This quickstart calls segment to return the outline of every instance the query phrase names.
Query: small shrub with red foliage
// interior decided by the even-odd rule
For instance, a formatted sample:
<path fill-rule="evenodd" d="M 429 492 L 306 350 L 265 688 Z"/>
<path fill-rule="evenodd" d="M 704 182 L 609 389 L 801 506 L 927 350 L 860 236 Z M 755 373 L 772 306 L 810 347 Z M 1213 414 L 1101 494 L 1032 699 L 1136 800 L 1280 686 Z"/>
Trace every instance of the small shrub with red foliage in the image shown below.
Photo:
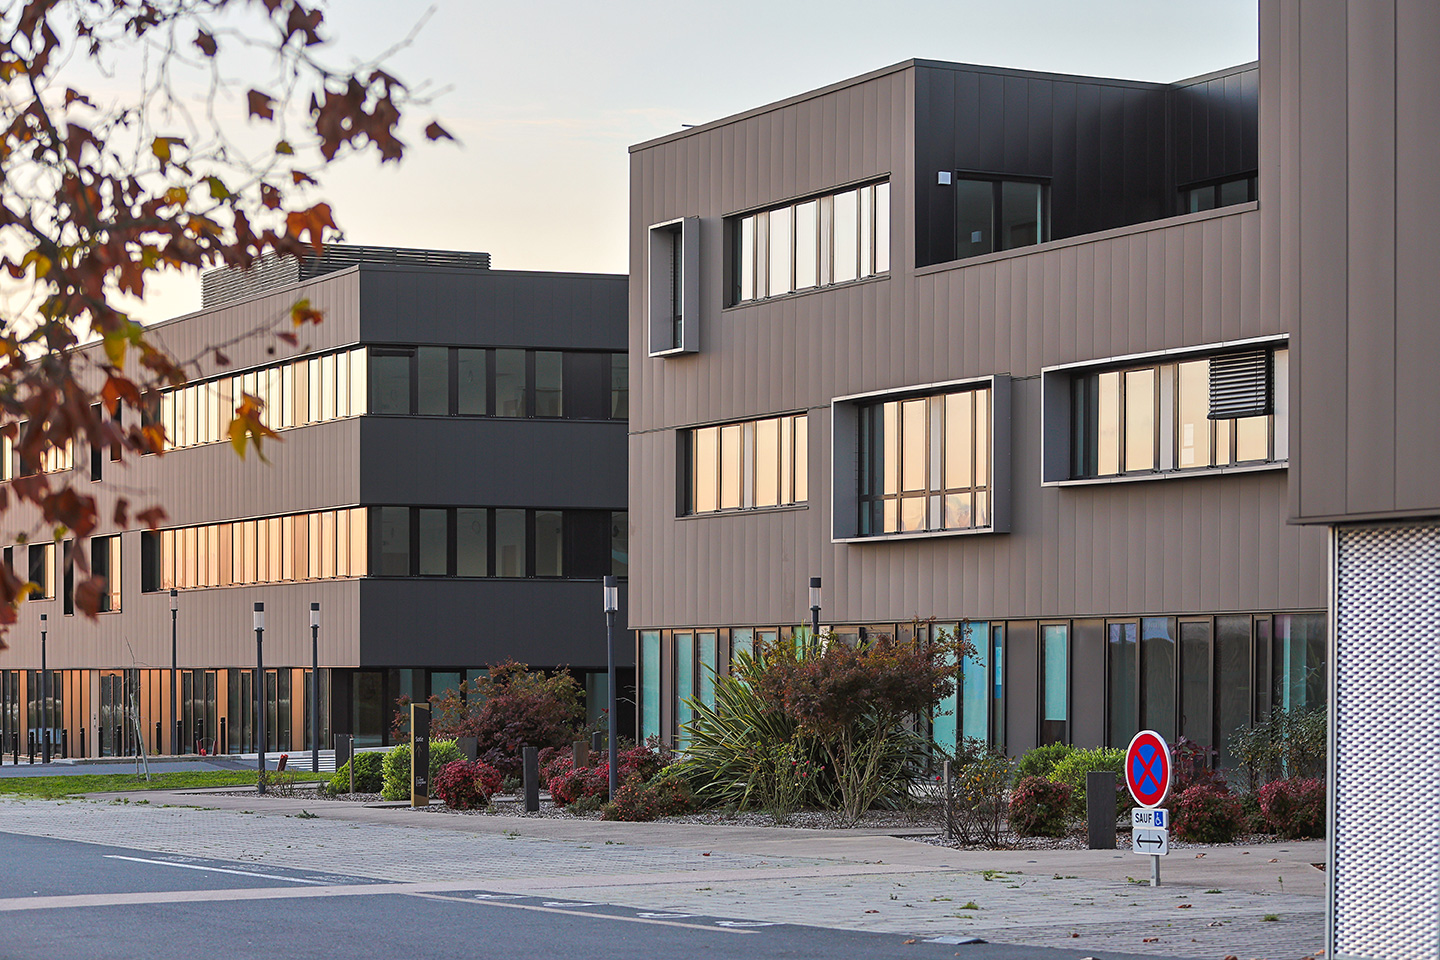
<path fill-rule="evenodd" d="M 1284 839 L 1316 838 L 1324 836 L 1326 802 L 1325 785 L 1321 779 L 1299 777 L 1274 781 L 1262 787 L 1259 793 L 1259 806 L 1267 826 Z"/>
<path fill-rule="evenodd" d="M 571 766 L 548 782 L 548 788 L 556 807 L 566 806 L 584 797 L 598 797 L 604 800 L 608 795 L 608 765 L 603 765 L 575 768 Z"/>
<path fill-rule="evenodd" d="M 571 749 L 565 748 L 546 747 L 539 751 L 538 758 L 541 782 L 548 785 L 551 780 L 569 772 L 573 765 L 572 753 Z"/>
<path fill-rule="evenodd" d="M 690 812 L 694 806 L 692 793 L 688 783 L 682 776 L 660 776 L 647 782 L 637 774 L 620 786 L 614 801 L 603 806 L 603 820 L 641 822 L 654 820 L 660 817 L 678 815 Z"/>
<path fill-rule="evenodd" d="M 1174 797 L 1197 785 L 1205 785 L 1227 790 L 1226 776 L 1214 765 L 1219 752 L 1211 747 L 1196 742 L 1182 736 L 1172 747 L 1172 777 L 1169 795 Z"/>
<path fill-rule="evenodd" d="M 432 787 L 437 797 L 452 809 L 469 810 L 487 805 L 491 796 L 499 790 L 503 779 L 499 771 L 482 761 L 472 761 L 461 759 L 447 764 L 434 778 Z"/>
<path fill-rule="evenodd" d="M 1068 784 L 1036 776 L 1029 776 L 1021 779 L 1010 795 L 1008 819 L 1011 829 L 1020 836 L 1037 836 L 1060 837 L 1065 835 L 1069 824 L 1069 811 L 1073 791 Z"/>
<path fill-rule="evenodd" d="M 1203 843 L 1228 843 L 1245 828 L 1246 821 L 1241 801 L 1220 784 L 1201 782 L 1179 793 L 1172 802 L 1173 806 L 1172 820 L 1176 836 L 1184 840 Z"/>

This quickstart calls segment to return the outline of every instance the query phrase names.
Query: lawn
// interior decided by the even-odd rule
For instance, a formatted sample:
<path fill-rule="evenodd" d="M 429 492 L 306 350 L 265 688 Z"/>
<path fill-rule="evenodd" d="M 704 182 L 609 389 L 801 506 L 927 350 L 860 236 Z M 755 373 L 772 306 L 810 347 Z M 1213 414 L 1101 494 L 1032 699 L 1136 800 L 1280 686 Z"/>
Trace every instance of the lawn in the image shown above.
<path fill-rule="evenodd" d="M 154 774 L 148 782 L 141 776 L 129 773 L 0 778 L 0 797 L 9 796 L 37 797 L 51 799 L 87 793 L 184 789 L 231 786 L 255 786 L 257 774 L 253 771 L 198 771 Z M 331 775 L 287 770 L 299 780 L 328 780 Z"/>

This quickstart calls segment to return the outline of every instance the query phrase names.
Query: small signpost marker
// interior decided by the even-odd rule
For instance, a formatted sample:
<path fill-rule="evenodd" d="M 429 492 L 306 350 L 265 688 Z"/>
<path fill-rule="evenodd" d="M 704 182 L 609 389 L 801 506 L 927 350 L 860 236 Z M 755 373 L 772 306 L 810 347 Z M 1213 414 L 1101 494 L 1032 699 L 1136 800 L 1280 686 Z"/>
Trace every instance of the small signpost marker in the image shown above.
<path fill-rule="evenodd" d="M 1154 731 L 1144 730 L 1136 734 L 1126 751 L 1124 771 L 1127 786 L 1138 807 L 1132 810 L 1132 850 L 1135 854 L 1151 856 L 1151 886 L 1160 886 L 1160 857 L 1169 854 L 1169 811 L 1159 807 L 1169 793 L 1172 771 L 1170 750 L 1164 738 Z"/>
<path fill-rule="evenodd" d="M 428 704 L 412 703 L 410 721 L 412 739 L 411 750 L 411 767 L 412 807 L 420 807 L 427 806 L 429 802 L 429 788 L 428 777 L 429 767 L 430 709 Z"/>

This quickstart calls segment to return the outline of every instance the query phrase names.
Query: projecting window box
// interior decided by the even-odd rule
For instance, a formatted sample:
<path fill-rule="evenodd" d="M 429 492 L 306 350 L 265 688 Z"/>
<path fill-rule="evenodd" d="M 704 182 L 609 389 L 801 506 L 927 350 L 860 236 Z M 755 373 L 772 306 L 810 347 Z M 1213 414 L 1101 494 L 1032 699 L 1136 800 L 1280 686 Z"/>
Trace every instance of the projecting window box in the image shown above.
<path fill-rule="evenodd" d="M 1007 375 L 917 385 L 837 398 L 832 401 L 832 542 L 857 543 L 1008 532 L 1010 527 L 1010 435 L 1011 381 Z"/>
<path fill-rule="evenodd" d="M 1061 486 L 1167 479 L 1283 469 L 1288 466 L 1288 338 L 1271 336 L 1047 367 L 1042 370 L 1042 486 Z"/>

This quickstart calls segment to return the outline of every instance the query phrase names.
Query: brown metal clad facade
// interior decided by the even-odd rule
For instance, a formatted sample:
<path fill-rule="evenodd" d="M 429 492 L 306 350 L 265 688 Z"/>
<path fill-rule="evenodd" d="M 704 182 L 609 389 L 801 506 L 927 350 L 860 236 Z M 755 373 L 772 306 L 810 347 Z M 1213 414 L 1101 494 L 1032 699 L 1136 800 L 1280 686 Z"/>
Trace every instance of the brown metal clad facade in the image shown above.
<path fill-rule="evenodd" d="M 631 441 L 632 628 L 804 622 L 807 577 L 823 577 L 825 623 L 896 622 L 918 617 L 982 620 L 1322 608 L 1325 601 L 1324 535 L 1286 524 L 1286 471 L 1065 487 L 1040 486 L 1040 372 L 1047 366 L 1287 333 L 1281 317 L 1261 305 L 1261 212 L 1248 203 L 916 270 L 914 207 L 916 65 L 904 65 L 641 146 L 632 151 L 630 330 L 634 396 Z M 1013 377 L 1011 533 L 869 543 L 831 543 L 829 401 L 838 396 L 998 374 Z M 875 279 L 722 309 L 724 216 L 887 175 L 891 184 L 891 271 Z M 809 410 L 809 502 L 797 509 L 677 518 L 677 430 L 701 424 Z M 646 226 L 691 215 L 701 218 L 701 346 L 699 354 L 656 360 L 645 356 Z"/>

